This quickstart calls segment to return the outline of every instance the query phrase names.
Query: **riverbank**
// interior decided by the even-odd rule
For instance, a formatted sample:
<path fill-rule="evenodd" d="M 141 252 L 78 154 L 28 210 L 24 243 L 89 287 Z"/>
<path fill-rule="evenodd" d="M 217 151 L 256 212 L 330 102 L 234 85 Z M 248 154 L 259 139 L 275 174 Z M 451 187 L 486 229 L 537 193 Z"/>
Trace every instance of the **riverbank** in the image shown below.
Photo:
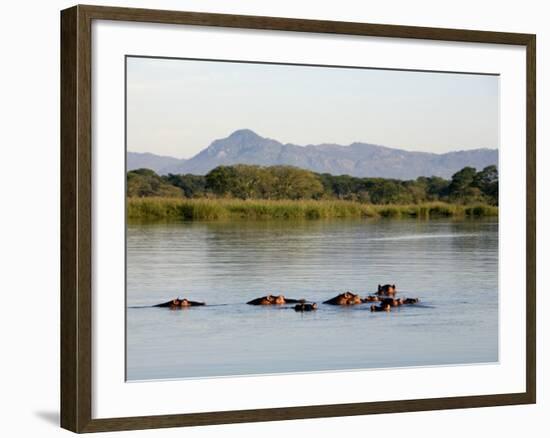
<path fill-rule="evenodd" d="M 400 218 L 471 217 L 498 216 L 498 207 L 483 204 L 469 205 L 452 204 L 439 202 L 405 205 L 381 205 L 367 204 L 351 201 L 329 200 L 258 200 L 163 198 L 153 197 L 135 198 L 129 197 L 127 201 L 127 217 L 131 220 L 147 220 L 170 219 L 194 220 L 247 219 L 312 219 L 345 218 L 375 218 L 379 217 Z"/>

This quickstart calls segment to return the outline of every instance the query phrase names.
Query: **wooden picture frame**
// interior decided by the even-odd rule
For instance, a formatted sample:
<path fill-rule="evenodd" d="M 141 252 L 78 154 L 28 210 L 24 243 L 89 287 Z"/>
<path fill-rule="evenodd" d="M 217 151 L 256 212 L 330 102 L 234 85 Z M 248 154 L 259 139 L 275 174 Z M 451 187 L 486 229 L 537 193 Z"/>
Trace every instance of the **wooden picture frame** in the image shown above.
<path fill-rule="evenodd" d="M 88 6 L 78 6 L 61 11 L 61 426 L 75 433 L 265 421 L 479 407 L 536 403 L 536 274 L 535 221 L 536 216 L 535 97 L 535 81 L 536 35 L 527 34 L 311 20 L 283 18 Z M 92 419 L 92 249 L 92 158 L 91 154 L 92 106 L 91 73 L 92 65 L 91 34 L 92 20 L 107 20 L 301 32 L 496 44 L 526 47 L 526 146 L 527 166 L 526 219 L 527 223 L 526 248 L 526 391 L 520 393 L 342 404 L 167 415 Z"/>

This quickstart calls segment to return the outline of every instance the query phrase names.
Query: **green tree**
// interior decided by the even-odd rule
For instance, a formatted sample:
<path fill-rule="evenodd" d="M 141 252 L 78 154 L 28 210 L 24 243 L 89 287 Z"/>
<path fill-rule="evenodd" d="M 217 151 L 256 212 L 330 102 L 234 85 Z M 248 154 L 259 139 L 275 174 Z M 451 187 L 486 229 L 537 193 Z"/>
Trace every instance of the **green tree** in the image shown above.
<path fill-rule="evenodd" d="M 467 203 L 477 201 L 482 199 L 481 190 L 473 185 L 477 174 L 476 168 L 471 167 L 465 167 L 453 175 L 449 187 L 449 199 L 455 202 Z"/>
<path fill-rule="evenodd" d="M 411 203 L 413 199 L 412 195 L 402 186 L 397 182 L 393 180 L 382 180 L 374 185 L 370 192 L 371 201 L 376 204 L 400 204 Z"/>
<path fill-rule="evenodd" d="M 274 179 L 267 168 L 259 166 L 239 164 L 234 166 L 220 166 L 209 172 L 206 176 L 206 188 L 216 194 L 223 196 L 231 196 L 243 199 L 256 198 L 270 198 L 273 191 Z"/>
<path fill-rule="evenodd" d="M 243 199 L 256 198 L 260 198 L 265 197 L 265 190 L 267 175 L 263 167 L 252 165 L 244 165 L 240 164 L 235 166 L 234 165 L 235 173 L 235 178 L 233 181 L 232 192 L 233 196 Z"/>
<path fill-rule="evenodd" d="M 198 197 L 204 197 L 206 194 L 206 180 L 205 176 L 188 174 L 180 175 L 169 174 L 161 178 L 167 183 L 180 188 L 184 193 L 185 197 L 189 198 Z"/>
<path fill-rule="evenodd" d="M 149 196 L 168 197 L 178 197 L 183 195 L 183 192 L 179 188 L 167 183 L 158 175 L 153 170 L 147 169 L 137 169 L 127 173 L 127 196 L 132 197 L 145 197 Z"/>
<path fill-rule="evenodd" d="M 323 186 L 319 178 L 313 172 L 290 166 L 271 166 L 269 171 L 273 177 L 273 197 L 280 199 L 303 199 L 320 197 L 323 192 Z"/>
<path fill-rule="evenodd" d="M 403 182 L 403 185 L 407 190 L 411 198 L 413 203 L 419 203 L 423 202 L 427 200 L 427 188 L 428 184 L 426 180 L 418 179 L 414 181 L 407 181 Z"/>
<path fill-rule="evenodd" d="M 491 165 L 486 167 L 475 175 L 472 185 L 479 188 L 492 204 L 498 205 L 499 187 L 498 174 L 498 170 L 495 165 Z"/>
<path fill-rule="evenodd" d="M 219 166 L 212 170 L 207 174 L 205 178 L 206 182 L 206 188 L 215 194 L 222 196 L 230 194 L 233 187 L 235 183 L 237 177 L 235 168 L 228 166 Z"/>

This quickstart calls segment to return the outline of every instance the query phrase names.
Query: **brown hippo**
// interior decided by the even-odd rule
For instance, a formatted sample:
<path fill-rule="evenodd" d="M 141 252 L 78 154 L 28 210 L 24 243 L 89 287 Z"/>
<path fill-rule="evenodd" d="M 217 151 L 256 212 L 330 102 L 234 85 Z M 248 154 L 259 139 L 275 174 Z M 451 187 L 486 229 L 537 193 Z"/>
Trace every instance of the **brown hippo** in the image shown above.
<path fill-rule="evenodd" d="M 416 304 L 420 301 L 419 298 L 401 298 L 402 304 Z"/>
<path fill-rule="evenodd" d="M 403 300 L 399 298 L 387 297 L 381 299 L 381 305 L 384 306 L 388 305 L 391 307 L 397 307 L 403 304 Z"/>
<path fill-rule="evenodd" d="M 324 302 L 324 304 L 339 305 L 353 305 L 362 303 L 360 296 L 351 292 L 347 291 L 347 292 L 338 295 Z"/>
<path fill-rule="evenodd" d="M 269 305 L 273 304 L 274 300 L 273 296 L 272 295 L 268 295 L 266 296 L 254 299 L 248 302 L 247 303 L 247 304 L 254 305 Z"/>
<path fill-rule="evenodd" d="M 381 298 L 378 296 L 373 295 L 369 295 L 363 299 L 363 302 L 377 302 L 381 301 Z"/>
<path fill-rule="evenodd" d="M 283 295 L 274 296 L 272 295 L 268 295 L 263 297 L 257 298 L 246 303 L 252 305 L 276 305 L 296 303 L 303 303 L 306 301 L 303 299 L 295 299 L 287 298 Z"/>
<path fill-rule="evenodd" d="M 391 310 L 391 306 L 388 304 L 381 304 L 377 306 L 375 305 L 371 305 L 370 310 L 372 312 L 376 312 L 383 311 L 390 312 Z"/>
<path fill-rule="evenodd" d="M 379 283 L 377 292 L 374 294 L 381 296 L 394 296 L 396 293 L 396 288 L 395 284 L 391 285 L 390 284 L 382 285 L 381 286 Z"/>
<path fill-rule="evenodd" d="M 315 303 L 301 303 L 295 305 L 294 310 L 298 312 L 313 311 L 317 310 L 317 304 Z"/>
<path fill-rule="evenodd" d="M 203 306 L 206 304 L 203 302 L 198 302 L 189 300 L 185 298 L 182 299 L 176 298 L 172 300 L 167 302 L 155 305 L 154 307 L 168 307 L 172 309 L 189 307 L 196 306 Z"/>

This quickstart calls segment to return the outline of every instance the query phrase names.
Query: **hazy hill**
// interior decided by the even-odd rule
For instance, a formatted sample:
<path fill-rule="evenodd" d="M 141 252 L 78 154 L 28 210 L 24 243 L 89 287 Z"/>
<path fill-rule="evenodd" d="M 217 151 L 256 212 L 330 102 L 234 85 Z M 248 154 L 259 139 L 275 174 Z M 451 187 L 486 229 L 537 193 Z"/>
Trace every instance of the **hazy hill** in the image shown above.
<path fill-rule="evenodd" d="M 216 140 L 195 156 L 187 160 L 180 160 L 168 157 L 161 157 L 150 154 L 136 154 L 129 152 L 128 163 L 132 154 L 132 164 L 138 162 L 133 155 L 140 155 L 139 167 L 148 167 L 162 174 L 173 173 L 205 174 L 219 165 L 243 164 L 274 165 L 291 165 L 321 173 L 329 173 L 334 175 L 347 174 L 359 177 L 379 177 L 403 179 L 414 179 L 420 176 L 438 176 L 449 178 L 452 174 L 466 166 L 470 166 L 480 169 L 492 164 L 498 164 L 498 150 L 485 148 L 465 151 L 458 151 L 441 154 L 422 152 L 414 152 L 366 143 L 354 143 L 348 146 L 328 144 L 300 146 L 292 144 L 283 144 L 273 139 L 261 137 L 251 130 L 244 129 L 233 132 L 229 137 Z"/>
<path fill-rule="evenodd" d="M 150 153 L 127 152 L 127 170 L 129 171 L 143 168 L 147 168 L 153 170 L 158 173 L 162 173 L 162 169 L 174 165 L 182 164 L 185 160 L 167 156 L 161 156 Z"/>

